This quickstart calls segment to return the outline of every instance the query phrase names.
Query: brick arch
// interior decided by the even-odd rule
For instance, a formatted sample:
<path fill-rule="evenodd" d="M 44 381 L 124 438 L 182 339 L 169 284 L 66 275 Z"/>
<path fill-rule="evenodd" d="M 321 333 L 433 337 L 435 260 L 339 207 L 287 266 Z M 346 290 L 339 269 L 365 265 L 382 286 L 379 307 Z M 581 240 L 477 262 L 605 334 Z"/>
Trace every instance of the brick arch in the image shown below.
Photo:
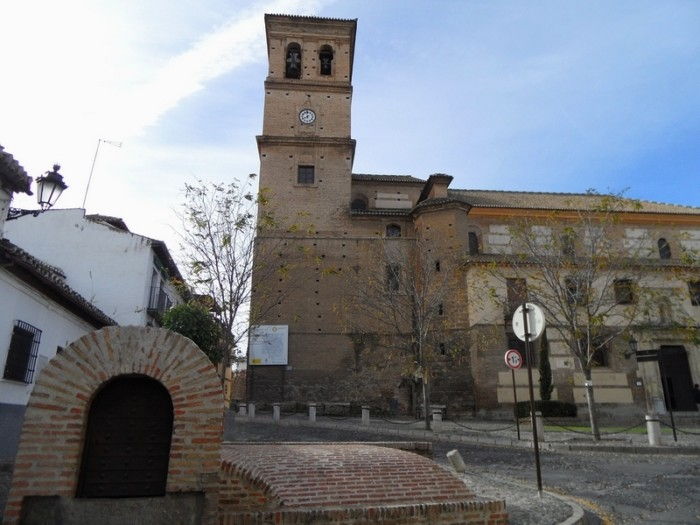
<path fill-rule="evenodd" d="M 166 329 L 137 327 L 109 327 L 85 335 L 70 345 L 46 365 L 37 381 L 28 403 L 5 514 L 5 523 L 14 523 L 18 520 L 23 497 L 53 495 L 73 498 L 76 491 L 84 432 L 91 400 L 104 383 L 116 376 L 141 373 L 158 381 L 169 391 L 175 411 L 166 492 L 206 491 L 208 500 L 207 511 L 216 511 L 217 503 L 209 500 L 217 491 L 223 416 L 223 396 L 220 381 L 212 364 L 202 351 L 190 340 Z"/>

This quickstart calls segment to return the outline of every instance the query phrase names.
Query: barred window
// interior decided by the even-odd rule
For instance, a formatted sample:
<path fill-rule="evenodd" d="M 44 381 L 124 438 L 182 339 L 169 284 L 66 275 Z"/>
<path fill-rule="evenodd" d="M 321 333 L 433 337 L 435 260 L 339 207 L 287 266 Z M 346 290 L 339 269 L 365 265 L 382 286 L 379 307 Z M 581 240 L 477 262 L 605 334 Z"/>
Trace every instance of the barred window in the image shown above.
<path fill-rule="evenodd" d="M 691 304 L 695 306 L 700 306 L 700 281 L 692 281 L 688 283 L 691 301 Z"/>
<path fill-rule="evenodd" d="M 300 184 L 313 184 L 315 180 L 314 166 L 306 165 L 299 165 L 298 168 L 298 175 L 297 182 Z"/>
<path fill-rule="evenodd" d="M 479 255 L 479 246 L 478 237 L 476 232 L 468 232 L 468 249 L 469 255 Z"/>
<path fill-rule="evenodd" d="M 396 264 L 388 264 L 386 267 L 386 289 L 389 291 L 398 291 L 400 286 L 400 273 L 401 269 L 400 265 Z"/>
<path fill-rule="evenodd" d="M 614 289 L 615 297 L 617 304 L 633 304 L 635 301 L 633 286 L 632 280 L 628 279 L 618 279 L 614 281 Z"/>
<path fill-rule="evenodd" d="M 36 362 L 41 334 L 41 330 L 27 323 L 17 320 L 14 326 L 4 370 L 3 378 L 27 383 L 31 383 L 35 369 Z"/>

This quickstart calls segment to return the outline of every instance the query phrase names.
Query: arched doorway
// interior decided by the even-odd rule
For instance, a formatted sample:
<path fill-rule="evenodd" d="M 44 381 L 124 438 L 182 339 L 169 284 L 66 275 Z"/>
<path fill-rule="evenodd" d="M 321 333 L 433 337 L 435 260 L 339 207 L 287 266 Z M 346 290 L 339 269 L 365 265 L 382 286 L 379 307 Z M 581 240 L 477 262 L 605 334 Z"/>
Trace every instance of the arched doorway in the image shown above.
<path fill-rule="evenodd" d="M 96 394 L 89 410 L 77 493 L 77 497 L 122 497 L 161 496 L 165 494 L 173 424 L 173 405 L 167 389 L 159 382 L 149 377 L 140 375 L 117 376 L 109 382 Z"/>

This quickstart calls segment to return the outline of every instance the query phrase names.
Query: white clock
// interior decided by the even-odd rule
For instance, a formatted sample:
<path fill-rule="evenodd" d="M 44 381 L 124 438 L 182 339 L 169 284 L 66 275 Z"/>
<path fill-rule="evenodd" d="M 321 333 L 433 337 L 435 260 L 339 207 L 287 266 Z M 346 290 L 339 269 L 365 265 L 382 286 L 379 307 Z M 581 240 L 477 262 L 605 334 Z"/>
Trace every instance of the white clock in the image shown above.
<path fill-rule="evenodd" d="M 299 119 L 301 123 L 306 124 L 310 124 L 314 122 L 316 118 L 316 115 L 314 111 L 310 109 L 302 109 L 299 114 Z"/>

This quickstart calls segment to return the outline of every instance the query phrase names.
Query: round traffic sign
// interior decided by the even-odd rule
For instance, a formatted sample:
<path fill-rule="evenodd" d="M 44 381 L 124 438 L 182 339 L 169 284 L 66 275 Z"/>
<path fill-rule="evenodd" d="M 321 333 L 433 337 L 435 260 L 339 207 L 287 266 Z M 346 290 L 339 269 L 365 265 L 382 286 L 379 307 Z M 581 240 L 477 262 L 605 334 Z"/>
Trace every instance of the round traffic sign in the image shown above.
<path fill-rule="evenodd" d="M 544 331 L 546 325 L 545 318 L 542 308 L 532 303 L 524 303 L 527 310 L 527 322 L 530 342 L 539 339 Z M 520 305 L 513 315 L 512 322 L 513 332 L 520 340 L 525 341 L 525 326 L 523 316 L 523 305 Z"/>
<path fill-rule="evenodd" d="M 518 369 L 522 367 L 523 361 L 522 356 L 518 350 L 512 349 L 508 349 L 505 354 L 505 361 L 507 366 L 512 369 Z"/>

